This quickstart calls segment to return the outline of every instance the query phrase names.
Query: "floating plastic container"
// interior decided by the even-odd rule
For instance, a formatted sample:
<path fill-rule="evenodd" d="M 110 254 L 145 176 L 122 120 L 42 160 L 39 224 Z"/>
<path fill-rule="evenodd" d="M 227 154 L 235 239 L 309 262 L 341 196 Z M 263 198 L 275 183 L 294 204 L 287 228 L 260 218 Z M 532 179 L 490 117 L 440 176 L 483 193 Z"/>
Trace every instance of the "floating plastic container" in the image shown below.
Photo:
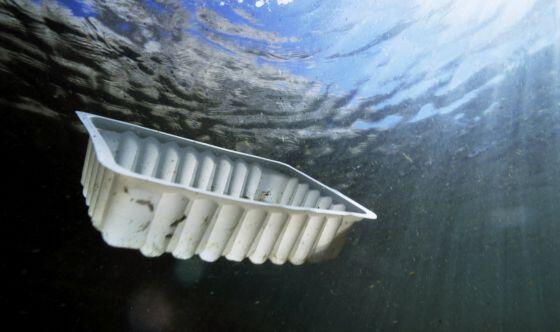
<path fill-rule="evenodd" d="M 221 148 L 115 120 L 81 112 L 76 112 L 90 135 L 81 181 L 93 224 L 102 234 L 105 241 L 111 246 L 138 249 L 146 256 L 158 256 L 168 252 L 177 258 L 188 259 L 197 253 L 203 260 L 211 262 L 223 256 L 232 261 L 240 261 L 247 257 L 256 265 L 269 260 L 278 265 L 289 261 L 294 264 L 301 264 L 307 261 L 319 261 L 336 257 L 341 249 L 350 226 L 356 221 L 376 218 L 375 214 L 337 191 L 326 186 L 284 163 Z"/>

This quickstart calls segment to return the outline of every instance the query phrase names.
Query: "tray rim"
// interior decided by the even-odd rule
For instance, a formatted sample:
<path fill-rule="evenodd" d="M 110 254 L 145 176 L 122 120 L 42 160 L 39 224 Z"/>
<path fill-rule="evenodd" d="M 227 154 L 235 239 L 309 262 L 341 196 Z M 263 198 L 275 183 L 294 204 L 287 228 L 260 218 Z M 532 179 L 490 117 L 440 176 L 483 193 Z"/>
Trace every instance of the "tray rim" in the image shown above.
<path fill-rule="evenodd" d="M 81 111 L 76 111 L 77 115 L 89 134 L 97 159 L 103 166 L 116 173 L 125 176 L 181 191 L 190 197 L 206 198 L 215 200 L 222 204 L 239 205 L 249 209 L 265 209 L 274 212 L 281 212 L 291 214 L 302 214 L 306 213 L 328 217 L 338 216 L 345 217 L 344 220 L 358 221 L 362 219 L 373 220 L 378 219 L 376 214 L 335 189 L 331 188 L 288 164 L 278 161 L 262 157 L 220 147 L 137 125 Z M 170 141 L 181 141 L 195 147 L 200 146 L 212 150 L 220 151 L 229 156 L 233 155 L 238 156 L 245 160 L 255 160 L 270 165 L 274 165 L 279 168 L 286 168 L 323 190 L 333 195 L 362 212 L 342 211 L 330 210 L 292 206 L 233 197 L 175 183 L 136 173 L 124 168 L 117 164 L 110 150 L 95 123 L 95 120 L 113 123 L 119 126 L 129 127 L 131 131 L 149 133 L 153 134 L 156 138 L 163 137 Z"/>

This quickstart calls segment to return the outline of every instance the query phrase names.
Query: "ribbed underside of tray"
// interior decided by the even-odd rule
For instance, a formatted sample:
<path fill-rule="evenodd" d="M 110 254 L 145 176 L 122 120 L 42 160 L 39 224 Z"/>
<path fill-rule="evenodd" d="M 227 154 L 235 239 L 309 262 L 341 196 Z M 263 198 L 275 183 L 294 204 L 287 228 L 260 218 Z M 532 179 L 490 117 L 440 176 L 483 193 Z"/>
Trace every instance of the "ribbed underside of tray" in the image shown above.
<path fill-rule="evenodd" d="M 104 166 L 99 162 L 92 141 L 89 142 L 82 177 L 82 185 L 93 223 L 102 233 L 106 242 L 113 246 L 140 249 L 145 256 L 158 256 L 168 251 L 178 258 L 186 259 L 198 254 L 204 261 L 213 261 L 222 256 L 234 261 L 240 261 L 247 257 L 254 263 L 259 264 L 269 259 L 277 265 L 289 261 L 294 264 L 301 264 L 307 261 L 318 261 L 335 257 L 340 250 L 352 221 L 343 221 L 340 215 L 324 216 L 298 212 L 293 213 L 269 211 L 265 208 L 247 208 L 242 205 L 200 196 L 188 192 L 168 191 L 147 181 L 122 175 Z M 153 137 L 142 138 L 130 131 L 99 130 L 110 150 L 117 164 L 126 169 L 142 175 L 235 198 L 292 206 L 344 211 L 345 204 L 333 204 L 333 199 L 312 188 L 307 184 L 258 164 L 249 164 L 242 159 L 232 160 L 227 156 L 218 156 L 208 151 L 198 151 L 191 147 L 181 147 L 173 142 L 163 144 Z"/>

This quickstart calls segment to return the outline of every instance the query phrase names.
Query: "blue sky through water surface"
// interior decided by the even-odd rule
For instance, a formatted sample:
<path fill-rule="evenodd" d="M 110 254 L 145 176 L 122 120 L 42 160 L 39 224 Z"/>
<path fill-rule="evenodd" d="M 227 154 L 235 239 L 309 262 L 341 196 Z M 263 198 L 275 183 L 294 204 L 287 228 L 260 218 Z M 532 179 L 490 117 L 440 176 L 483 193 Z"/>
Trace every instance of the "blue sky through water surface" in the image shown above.
<path fill-rule="evenodd" d="M 250 58 L 257 66 L 271 66 L 282 72 L 303 77 L 310 81 L 318 82 L 323 90 L 337 96 L 350 95 L 344 107 L 365 107 L 364 116 L 354 123 L 355 129 L 391 127 L 401 122 L 419 122 L 434 116 L 452 112 L 476 97 L 476 93 L 493 88 L 507 72 L 522 64 L 524 58 L 547 47 L 558 47 L 560 18 L 557 2 L 549 0 L 498 0 L 490 2 L 482 0 L 463 1 L 449 0 L 358 1 L 352 0 L 333 1 L 271 0 L 223 0 L 219 1 L 181 1 L 181 7 L 188 12 L 189 21 L 183 32 L 190 34 L 232 57 L 242 55 Z M 410 100 L 419 100 L 428 95 L 429 99 L 417 106 L 417 113 L 406 120 L 392 115 L 381 122 L 368 120 L 369 114 L 384 109 L 401 108 Z M 56 0 L 80 17 L 95 15 L 95 1 Z M 149 11 L 165 15 L 172 9 L 166 3 L 155 0 L 144 0 L 138 3 Z M 129 27 L 126 22 L 120 22 L 114 29 L 125 33 Z M 454 91 L 461 91 L 460 97 L 448 97 Z"/>

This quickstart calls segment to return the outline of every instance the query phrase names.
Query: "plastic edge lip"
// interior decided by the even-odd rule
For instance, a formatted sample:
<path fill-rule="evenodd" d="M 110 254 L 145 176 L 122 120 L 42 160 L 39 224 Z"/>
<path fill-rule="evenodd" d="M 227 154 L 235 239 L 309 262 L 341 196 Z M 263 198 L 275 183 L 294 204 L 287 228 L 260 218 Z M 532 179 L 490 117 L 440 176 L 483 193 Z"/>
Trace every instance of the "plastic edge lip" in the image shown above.
<path fill-rule="evenodd" d="M 216 198 L 222 200 L 238 202 L 240 205 L 259 208 L 266 207 L 282 211 L 290 211 L 293 213 L 312 213 L 316 215 L 331 216 L 336 215 L 343 216 L 349 216 L 361 219 L 376 220 L 378 215 L 366 208 L 335 189 L 330 188 L 317 180 L 289 165 L 282 162 L 240 152 L 197 141 L 137 125 L 81 111 L 75 111 L 78 117 L 88 132 L 91 139 L 99 161 L 102 165 L 122 175 L 157 184 L 191 192 L 201 196 Z M 202 145 L 242 156 L 246 156 L 270 163 L 271 162 L 280 166 L 286 167 L 302 176 L 307 180 L 319 186 L 323 189 L 334 194 L 348 203 L 364 212 L 362 213 L 297 207 L 287 206 L 279 204 L 261 202 L 239 198 L 232 198 L 231 196 L 219 194 L 181 185 L 171 182 L 145 176 L 130 171 L 122 167 L 117 164 L 97 128 L 92 121 L 93 118 L 98 118 L 128 126 L 160 134 L 184 141 Z"/>

